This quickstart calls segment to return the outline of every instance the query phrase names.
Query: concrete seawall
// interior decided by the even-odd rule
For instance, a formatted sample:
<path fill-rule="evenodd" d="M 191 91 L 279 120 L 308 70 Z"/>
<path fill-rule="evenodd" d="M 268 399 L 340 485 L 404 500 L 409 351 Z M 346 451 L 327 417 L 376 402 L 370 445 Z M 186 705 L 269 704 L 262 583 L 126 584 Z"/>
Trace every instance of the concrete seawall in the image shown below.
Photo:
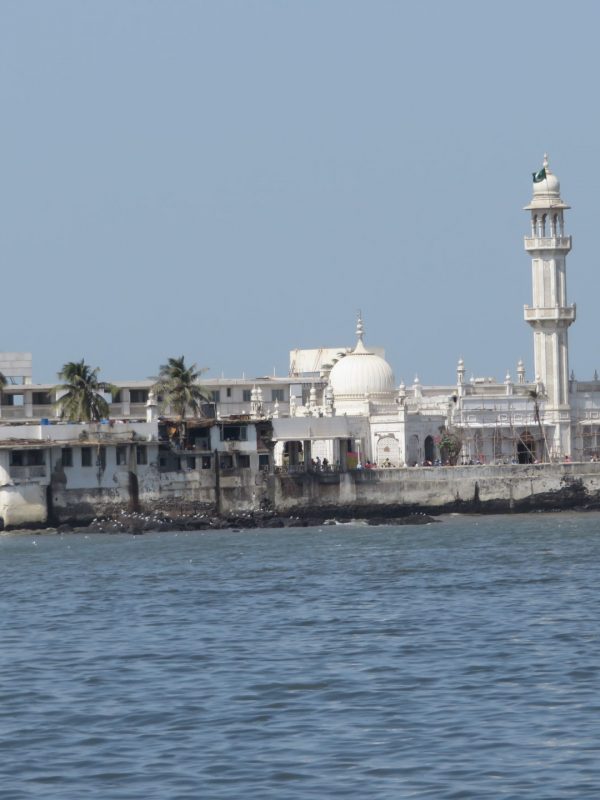
<path fill-rule="evenodd" d="M 578 463 L 574 464 L 554 464 L 401 469 L 395 470 L 365 470 L 337 475 L 324 473 L 280 476 L 274 476 L 274 506 L 280 513 L 324 507 L 343 515 L 369 510 L 373 513 L 388 511 L 400 515 L 417 512 L 442 513 L 457 511 L 468 513 L 503 512 L 586 507 L 600 507 L 600 463 Z"/>
<path fill-rule="evenodd" d="M 154 516 L 164 514 L 175 522 L 195 519 L 201 511 L 219 520 L 267 513 L 284 517 L 296 516 L 313 521 L 330 517 L 342 518 L 365 517 L 375 520 L 397 519 L 417 513 L 436 514 L 455 512 L 470 513 L 503 513 L 557 509 L 600 509 L 600 463 L 565 464 L 362 470 L 343 473 L 317 472 L 286 474 L 255 473 L 249 469 L 232 471 L 224 475 L 212 474 L 208 470 L 171 473 L 148 472 L 142 481 L 126 472 L 103 485 L 86 488 L 70 488 L 62 481 L 54 481 L 48 491 L 40 485 L 29 483 L 0 488 L 0 517 L 5 528 L 42 526 L 48 524 L 87 525 L 95 518 L 104 519 L 132 512 Z"/>

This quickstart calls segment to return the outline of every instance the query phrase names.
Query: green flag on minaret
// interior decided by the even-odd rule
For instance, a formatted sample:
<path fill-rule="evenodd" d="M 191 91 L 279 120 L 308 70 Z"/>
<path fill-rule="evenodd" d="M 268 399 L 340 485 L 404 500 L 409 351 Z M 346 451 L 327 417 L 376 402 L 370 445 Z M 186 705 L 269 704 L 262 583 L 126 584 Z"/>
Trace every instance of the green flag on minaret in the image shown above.
<path fill-rule="evenodd" d="M 546 179 L 546 171 L 545 167 L 542 167 L 538 172 L 534 173 L 532 173 L 533 177 L 533 181 L 534 183 L 538 183 Z"/>

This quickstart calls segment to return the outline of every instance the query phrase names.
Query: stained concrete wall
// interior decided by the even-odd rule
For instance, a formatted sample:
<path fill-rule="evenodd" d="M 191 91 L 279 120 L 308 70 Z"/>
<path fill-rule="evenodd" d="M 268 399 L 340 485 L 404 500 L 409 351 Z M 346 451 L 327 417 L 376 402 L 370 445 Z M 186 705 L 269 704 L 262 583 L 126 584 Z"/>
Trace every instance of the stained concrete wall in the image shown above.
<path fill-rule="evenodd" d="M 7 528 L 45 523 L 48 515 L 56 522 L 70 521 L 80 523 L 124 509 L 138 509 L 145 512 L 166 511 L 178 514 L 205 508 L 225 515 L 269 507 L 280 513 L 330 513 L 337 516 L 378 515 L 400 515 L 416 511 L 441 512 L 501 512 L 551 508 L 600 507 L 600 462 L 579 464 L 366 470 L 343 473 L 266 474 L 252 469 L 228 470 L 216 473 L 212 470 L 162 472 L 150 464 L 137 474 L 125 467 L 112 470 L 110 483 L 73 489 L 54 474 L 50 495 L 52 507 L 46 508 L 46 486 L 34 482 L 0 486 L 0 517 Z"/>
<path fill-rule="evenodd" d="M 44 524 L 47 518 L 46 487 L 35 483 L 30 483 L 22 486 L 6 486 L 0 487 L 0 526 L 17 528 L 21 526 L 26 526 Z"/>
<path fill-rule="evenodd" d="M 124 467 L 111 471 L 111 483 L 88 487 L 70 488 L 68 484 L 54 482 L 52 488 L 52 515 L 55 522 L 85 523 L 94 518 L 113 514 L 121 510 L 137 510 L 148 513 L 162 511 L 174 514 L 183 514 L 203 509 L 226 514 L 259 509 L 270 502 L 268 479 L 265 473 L 249 469 L 223 470 L 217 476 L 213 470 L 197 470 L 162 472 L 150 465 L 136 474 Z"/>
<path fill-rule="evenodd" d="M 415 510 L 438 511 L 494 511 L 526 510 L 530 508 L 571 507 L 600 502 L 600 463 L 583 464 L 537 465 L 522 465 L 491 467 L 458 467 L 387 470 L 365 470 L 336 475 L 320 474 L 286 475 L 274 476 L 274 505 L 281 512 L 314 506 L 338 507 L 342 512 L 349 507 L 372 507 L 393 508 L 395 512 Z"/>

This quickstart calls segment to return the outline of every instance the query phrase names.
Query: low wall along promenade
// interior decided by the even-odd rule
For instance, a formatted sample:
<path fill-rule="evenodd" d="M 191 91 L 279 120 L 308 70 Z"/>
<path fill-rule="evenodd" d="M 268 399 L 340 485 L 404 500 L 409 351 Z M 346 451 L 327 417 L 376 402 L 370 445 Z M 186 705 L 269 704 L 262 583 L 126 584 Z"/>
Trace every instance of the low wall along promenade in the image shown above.
<path fill-rule="evenodd" d="M 333 472 L 257 473 L 247 469 L 215 473 L 208 470 L 171 473 L 148 470 L 140 481 L 134 473 L 124 470 L 103 485 L 86 488 L 71 488 L 62 481 L 53 480 L 48 488 L 29 483 L 0 487 L 0 528 L 31 527 L 62 524 L 87 525 L 94 519 L 113 518 L 119 514 L 135 512 L 157 519 L 157 514 L 169 515 L 174 526 L 180 520 L 190 524 L 202 512 L 222 521 L 255 514 L 258 525 L 263 523 L 265 513 L 282 518 L 296 517 L 316 523 L 329 518 L 345 519 L 362 518 L 391 521 L 415 514 L 472 513 L 501 513 L 569 509 L 600 509 L 600 463 L 555 464 L 358 470 L 342 473 Z"/>

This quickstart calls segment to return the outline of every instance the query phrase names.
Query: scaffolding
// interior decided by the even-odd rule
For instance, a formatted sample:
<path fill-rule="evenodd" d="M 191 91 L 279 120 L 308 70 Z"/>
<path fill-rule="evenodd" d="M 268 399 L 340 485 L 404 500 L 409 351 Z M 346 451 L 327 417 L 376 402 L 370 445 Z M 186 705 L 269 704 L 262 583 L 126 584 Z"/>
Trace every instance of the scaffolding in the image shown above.
<path fill-rule="evenodd" d="M 506 404 L 495 401 L 483 401 L 478 405 L 470 405 L 457 411 L 452 426 L 462 438 L 461 463 L 484 463 L 493 464 L 526 463 L 557 460 L 558 456 L 548 447 L 547 426 L 543 413 L 536 409 L 534 398 L 520 398 L 525 401 L 524 408 L 517 410 Z"/>
<path fill-rule="evenodd" d="M 585 419 L 577 422 L 576 433 L 575 450 L 580 460 L 591 461 L 600 461 L 600 420 Z"/>

